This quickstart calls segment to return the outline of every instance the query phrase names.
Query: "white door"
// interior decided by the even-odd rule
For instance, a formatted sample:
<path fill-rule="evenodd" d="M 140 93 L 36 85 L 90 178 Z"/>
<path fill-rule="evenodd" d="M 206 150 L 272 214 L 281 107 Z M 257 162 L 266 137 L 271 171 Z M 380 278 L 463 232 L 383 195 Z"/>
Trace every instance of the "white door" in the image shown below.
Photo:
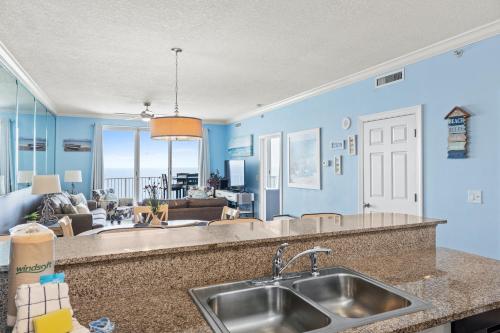
<path fill-rule="evenodd" d="M 421 175 L 419 142 L 417 136 L 417 117 L 420 122 L 420 115 L 413 113 L 390 117 L 396 113 L 391 112 L 387 118 L 382 115 L 380 119 L 369 120 L 362 123 L 363 136 L 362 149 L 363 168 L 362 172 L 363 194 L 363 212 L 386 212 L 403 213 L 415 215 L 421 215 L 420 194 L 420 183 Z"/>
<path fill-rule="evenodd" d="M 261 196 L 259 213 L 259 217 L 266 221 L 272 220 L 273 216 L 282 214 L 282 137 L 281 133 L 274 133 L 276 134 L 265 135 L 260 137 L 260 192 Z"/>

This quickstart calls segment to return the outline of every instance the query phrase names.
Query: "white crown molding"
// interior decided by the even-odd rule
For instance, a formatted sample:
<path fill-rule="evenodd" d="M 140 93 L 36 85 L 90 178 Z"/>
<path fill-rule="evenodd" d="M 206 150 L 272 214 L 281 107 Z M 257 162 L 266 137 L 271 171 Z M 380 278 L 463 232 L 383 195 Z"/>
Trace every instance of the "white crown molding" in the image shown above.
<path fill-rule="evenodd" d="M 12 54 L 0 40 L 0 64 L 21 82 L 26 89 L 28 89 L 34 97 L 54 113 L 58 113 L 57 112 L 55 104 L 43 90 L 39 86 L 29 74 L 21 65 L 15 58 Z"/>
<path fill-rule="evenodd" d="M 127 120 L 125 116 L 109 114 L 89 113 L 69 113 L 59 112 L 56 116 L 66 117 L 89 118 L 111 120 Z M 224 125 L 228 122 L 226 120 L 210 119 L 206 120 L 202 119 L 202 124 L 219 125 Z M 136 120 L 128 120 L 130 121 L 141 121 L 138 119 Z"/>
<path fill-rule="evenodd" d="M 425 47 L 393 59 L 368 68 L 361 71 L 303 92 L 282 100 L 263 106 L 259 108 L 229 119 L 226 123 L 230 124 L 269 112 L 278 108 L 280 108 L 326 92 L 358 82 L 380 74 L 394 70 L 449 51 L 492 37 L 500 33 L 500 19 L 495 21 Z"/>

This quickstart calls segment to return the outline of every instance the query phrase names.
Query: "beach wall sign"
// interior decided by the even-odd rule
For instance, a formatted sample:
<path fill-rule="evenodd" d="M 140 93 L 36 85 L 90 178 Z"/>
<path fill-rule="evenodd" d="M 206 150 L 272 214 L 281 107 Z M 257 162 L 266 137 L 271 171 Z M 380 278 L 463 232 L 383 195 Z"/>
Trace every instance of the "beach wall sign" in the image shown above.
<path fill-rule="evenodd" d="M 471 115 L 456 105 L 445 117 L 448 122 L 448 159 L 462 159 L 467 157 L 467 119 Z"/>

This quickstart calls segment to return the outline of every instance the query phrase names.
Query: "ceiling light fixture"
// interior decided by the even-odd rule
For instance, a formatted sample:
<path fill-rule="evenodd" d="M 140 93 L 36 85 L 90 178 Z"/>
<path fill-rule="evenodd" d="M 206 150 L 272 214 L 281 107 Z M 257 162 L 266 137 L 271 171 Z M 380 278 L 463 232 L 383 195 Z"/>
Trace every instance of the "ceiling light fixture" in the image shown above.
<path fill-rule="evenodd" d="M 151 131 L 151 138 L 154 139 L 171 141 L 182 140 L 196 140 L 202 138 L 202 124 L 201 119 L 192 117 L 185 117 L 179 116 L 178 99 L 178 54 L 183 50 L 179 48 L 172 48 L 172 50 L 175 54 L 176 65 L 175 86 L 175 99 L 174 116 L 165 116 L 152 118 L 150 123 Z"/>

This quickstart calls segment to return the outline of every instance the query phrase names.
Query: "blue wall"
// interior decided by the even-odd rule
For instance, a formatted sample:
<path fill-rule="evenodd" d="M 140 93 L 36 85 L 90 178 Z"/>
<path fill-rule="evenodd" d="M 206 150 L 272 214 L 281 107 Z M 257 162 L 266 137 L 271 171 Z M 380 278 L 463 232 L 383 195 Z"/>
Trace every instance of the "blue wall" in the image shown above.
<path fill-rule="evenodd" d="M 259 154 L 258 139 L 259 135 L 283 131 L 284 147 L 286 152 L 286 135 L 291 132 L 318 127 L 322 130 L 322 158 L 332 160 L 335 153 L 328 146 L 330 141 L 345 139 L 351 134 L 357 134 L 357 116 L 423 104 L 424 154 L 424 216 L 448 218 L 448 224 L 438 227 L 437 244 L 500 259 L 500 135 L 498 129 L 500 122 L 500 35 L 463 48 L 464 55 L 459 59 L 450 52 L 407 66 L 403 82 L 376 89 L 372 78 L 266 113 L 263 117 L 252 117 L 241 122 L 241 127 L 228 126 L 227 138 L 250 134 L 254 135 L 254 157 L 247 158 L 246 179 L 249 190 L 258 193 Z M 284 213 L 298 216 L 306 212 L 333 211 L 343 213 L 355 213 L 357 209 L 357 156 L 350 156 L 344 151 L 344 175 L 334 176 L 333 167 L 323 168 L 322 181 L 322 190 L 311 190 L 288 188 L 285 181 L 283 192 Z M 463 106 L 473 114 L 470 120 L 470 133 L 469 158 L 461 160 L 447 160 L 447 123 L 443 118 L 449 110 L 456 105 Z M 466 203 L 468 189 L 479 189 L 483 191 L 483 205 Z M 350 116 L 354 123 L 348 131 L 341 128 L 341 118 Z M 287 180 L 286 153 L 284 159 L 284 179 Z"/>
<path fill-rule="evenodd" d="M 93 139 L 94 124 L 109 125 L 117 125 L 137 127 L 144 127 L 145 123 L 138 121 L 128 121 L 124 120 L 76 117 L 67 117 L 61 116 L 57 118 L 56 129 L 56 172 L 60 175 L 62 187 L 69 191 L 70 185 L 63 182 L 64 174 L 65 170 L 82 170 L 83 182 L 75 184 L 75 189 L 79 192 L 83 192 L 88 196 L 90 195 L 92 162 L 92 152 L 64 152 L 63 145 L 63 140 L 68 139 Z M 225 125 L 216 125 L 208 124 L 203 126 L 209 128 L 211 168 L 214 172 L 216 168 L 223 167 L 223 163 L 225 151 L 226 133 Z"/>

